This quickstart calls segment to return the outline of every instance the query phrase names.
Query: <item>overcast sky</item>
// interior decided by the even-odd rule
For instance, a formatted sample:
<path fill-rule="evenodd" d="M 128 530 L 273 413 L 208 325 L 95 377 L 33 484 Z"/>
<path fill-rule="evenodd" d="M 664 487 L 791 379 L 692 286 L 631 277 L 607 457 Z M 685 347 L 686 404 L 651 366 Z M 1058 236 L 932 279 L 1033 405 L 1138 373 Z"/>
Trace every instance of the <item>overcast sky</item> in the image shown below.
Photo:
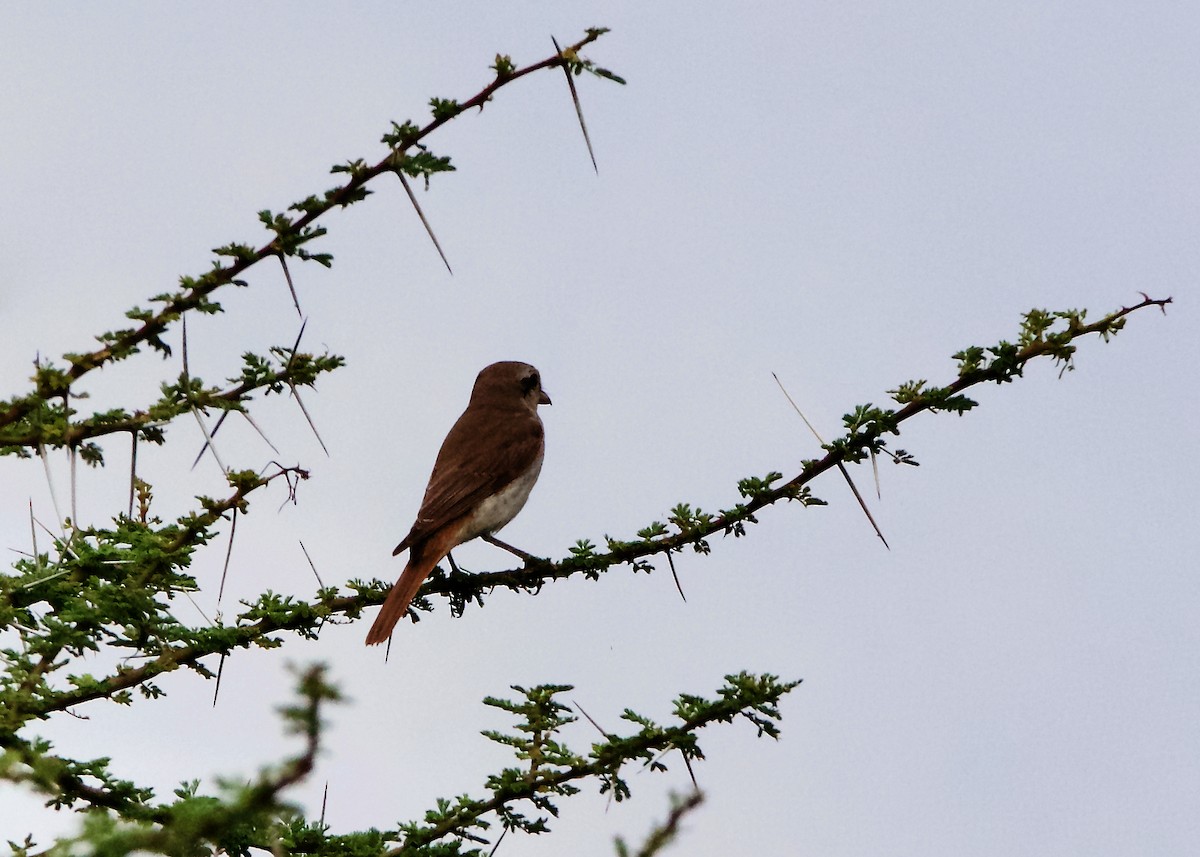
<path fill-rule="evenodd" d="M 1018 384 L 977 390 L 981 408 L 965 417 L 920 416 L 898 441 L 922 467 L 881 467 L 883 499 L 872 504 L 893 549 L 883 549 L 835 473 L 813 486 L 828 508 L 772 507 L 747 538 L 676 558 L 687 604 L 664 568 L 649 577 L 616 567 L 597 584 L 571 579 L 532 596 L 501 592 L 457 621 L 444 608 L 398 630 L 390 662 L 362 646 L 367 621 L 228 660 L 219 705 L 191 674 L 164 677 L 167 698 L 126 709 L 99 703 L 36 727 L 67 754 L 114 757 L 114 771 L 167 794 L 183 778 L 246 775 L 296 749 L 280 736 L 274 707 L 289 696 L 288 664 L 324 660 L 351 701 L 335 711 L 317 774 L 292 795 L 316 815 L 325 783 L 334 833 L 419 817 L 439 797 L 473 792 L 509 758 L 478 734 L 508 724 L 479 701 L 514 684 L 575 683 L 570 697 L 612 732 L 625 706 L 664 720 L 677 693 L 709 693 L 742 668 L 805 680 L 785 701 L 782 741 L 756 740 L 748 723 L 709 729 L 696 774 L 707 796 L 671 853 L 861 855 L 1193 855 L 1200 840 L 1200 623 L 1195 286 L 1200 265 L 1200 6 L 1190 2 L 590 3 L 556 1 L 495 4 L 6 5 L 0 59 L 0 324 L 0 378 L 5 396 L 26 390 L 32 359 L 85 350 L 127 310 L 207 267 L 218 244 L 266 241 L 255 216 L 333 186 L 330 164 L 385 154 L 378 140 L 392 120 L 426 119 L 430 96 L 467 98 L 488 81 L 497 51 L 528 65 L 597 24 L 614 28 L 585 53 L 628 79 L 626 88 L 586 76 L 577 81 L 600 168 L 593 174 L 561 73 L 528 77 L 427 141 L 459 167 L 420 197 L 455 270 L 448 276 L 396 181 L 379 181 L 367 202 L 323 219 L 334 268 L 292 264 L 311 346 L 345 354 L 349 364 L 304 398 L 332 454 L 327 459 L 291 402 L 269 401 L 258 416 L 279 456 L 242 425 L 221 432 L 226 463 L 257 469 L 273 458 L 312 469 L 293 508 L 279 491 L 256 498 L 240 524 L 224 601 L 216 603 L 224 543 L 197 559 L 201 592 L 179 614 L 197 623 L 267 589 L 309 596 L 316 584 L 297 542 L 302 539 L 326 583 L 399 574 L 391 549 L 410 527 L 436 452 L 482 365 L 504 358 L 537 364 L 552 398 L 542 479 L 504 539 L 557 559 L 579 538 L 629 537 L 682 500 L 711 511 L 737 502 L 736 480 L 778 469 L 790 476 L 819 450 L 770 377 L 774 370 L 827 439 L 839 433 L 841 415 L 911 378 L 950 381 L 955 350 L 1014 338 L 1022 311 L 1087 307 L 1093 318 L 1149 294 L 1176 298 L 1168 314 L 1140 312 L 1113 342 L 1081 341 L 1075 373 L 1035 364 Z M 279 269 L 261 264 L 217 316 L 190 325 L 191 372 L 213 382 L 237 373 L 240 353 L 293 342 L 299 325 Z M 634 800 L 618 806 L 594 795 L 566 801 L 549 837 L 507 839 L 499 853 L 609 855 L 616 834 L 637 842 L 689 779 L 669 757 L 670 773 L 631 775 Z M 194 422 L 180 421 L 168 449 L 141 459 L 164 519 L 183 513 L 194 494 L 221 492 L 214 461 L 186 470 L 202 441 Z M 28 502 L 45 521 L 56 517 L 40 463 L 0 461 L 0 547 L 28 551 Z M 146 355 L 88 378 L 93 405 L 143 406 L 180 367 Z M 124 505 L 128 450 L 111 443 L 109 468 L 78 475 L 78 517 L 98 524 Z M 0 840 L 72 832 L 76 821 L 0 786 Z M 479 544 L 455 552 L 472 571 L 510 567 L 508 555 Z M 583 751 L 597 736 L 583 721 L 567 735 Z M 62 457 L 53 462 L 56 491 L 70 495 Z"/>

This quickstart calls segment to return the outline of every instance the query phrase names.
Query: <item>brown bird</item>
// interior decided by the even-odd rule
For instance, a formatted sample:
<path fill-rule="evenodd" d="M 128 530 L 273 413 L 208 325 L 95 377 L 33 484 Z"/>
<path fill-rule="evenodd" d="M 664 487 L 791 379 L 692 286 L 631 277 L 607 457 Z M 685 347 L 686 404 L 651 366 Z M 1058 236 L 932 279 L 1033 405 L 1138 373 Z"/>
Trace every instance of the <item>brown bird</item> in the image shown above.
<path fill-rule="evenodd" d="M 526 555 L 490 536 L 511 521 L 524 505 L 540 473 L 544 452 L 544 429 L 536 408 L 552 403 L 542 388 L 539 372 L 527 363 L 508 361 L 488 365 L 477 376 L 468 406 L 453 426 L 440 448 L 415 524 L 393 552 L 393 556 L 408 548 L 410 552 L 406 567 L 388 595 L 365 640 L 368 646 L 386 641 L 430 572 L 456 546 L 480 536 L 528 559 Z"/>

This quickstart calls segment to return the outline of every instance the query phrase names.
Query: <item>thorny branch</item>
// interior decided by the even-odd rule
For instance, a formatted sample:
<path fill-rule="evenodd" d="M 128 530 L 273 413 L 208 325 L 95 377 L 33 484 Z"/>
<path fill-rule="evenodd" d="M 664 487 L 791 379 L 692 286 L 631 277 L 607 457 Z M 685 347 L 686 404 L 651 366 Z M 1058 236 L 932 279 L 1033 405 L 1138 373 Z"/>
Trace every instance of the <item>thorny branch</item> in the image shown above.
<path fill-rule="evenodd" d="M 1128 314 L 1150 306 L 1164 307 L 1171 299 L 1149 299 L 1119 310 L 1091 324 L 1084 324 L 1081 313 L 1044 314 L 1039 311 L 1027 315 L 1024 344 L 1001 343 L 990 349 L 994 359 L 987 361 L 970 349 L 959 354 L 959 377 L 945 388 L 926 388 L 922 383 L 901 388 L 895 398 L 908 402 L 897 411 L 869 411 L 864 419 L 852 420 L 849 433 L 829 444 L 822 459 L 804 462 L 799 473 L 788 480 L 745 480 L 739 487 L 747 501 L 713 516 L 696 513 L 676 517 L 675 533 L 658 524 L 652 535 L 636 541 L 609 540 L 605 553 L 579 547 L 559 562 L 535 561 L 523 568 L 477 573 L 436 571 L 420 590 L 420 598 L 445 595 L 459 612 L 469 600 L 482 604 L 482 594 L 496 587 L 527 591 L 540 588 L 544 583 L 582 573 L 593 580 L 612 565 L 631 564 L 635 570 L 651 570 L 645 559 L 689 547 L 707 553 L 707 539 L 715 534 L 740 535 L 761 509 L 784 500 L 820 504 L 808 491 L 811 481 L 840 464 L 863 460 L 874 449 L 882 449 L 885 435 L 898 433 L 898 425 L 925 411 L 966 411 L 975 405 L 961 393 L 984 382 L 1004 383 L 1020 375 L 1027 362 L 1047 355 L 1064 364 L 1072 359 L 1075 339 L 1093 334 L 1107 338 L 1121 329 Z M 382 580 L 371 584 L 350 582 L 357 594 L 341 595 L 334 589 L 322 588 L 313 602 L 273 596 L 248 606 L 234 626 L 196 630 L 186 644 L 164 647 L 158 655 L 137 668 L 123 669 L 93 686 L 68 689 L 44 695 L 29 715 L 39 716 L 129 689 L 180 666 L 194 665 L 205 657 L 255 645 L 277 632 L 286 631 L 313 637 L 326 622 L 357 618 L 364 608 L 382 602 L 391 584 Z M 1051 332 L 1046 319 L 1065 321 L 1064 329 Z M 219 506 L 226 511 L 242 499 L 239 493 Z"/>
<path fill-rule="evenodd" d="M 20 624 L 46 596 L 49 581 L 65 573 L 93 539 L 112 551 L 122 546 L 114 531 L 77 531 L 57 543 L 60 559 L 55 567 L 44 566 L 35 546 L 26 580 L 4 576 L 0 607 L 27 648 L 5 651 L 7 704 L 0 708 L 0 773 L 10 780 L 31 782 L 66 806 L 76 801 L 129 814 L 125 817 L 168 826 L 173 819 L 169 808 L 150 806 L 143 792 L 103 776 L 99 788 L 83 778 L 101 776 L 18 736 L 22 724 L 102 697 L 118 701 L 134 687 L 157 696 L 152 679 L 183 666 L 212 677 L 200 660 L 244 647 L 277 645 L 280 631 L 316 638 L 325 623 L 354 620 L 365 607 L 383 602 L 389 583 L 350 581 L 350 595 L 322 586 L 312 602 L 265 594 L 238 616 L 235 624 L 190 629 L 170 618 L 158 597 L 184 591 L 195 582 L 173 574 L 183 555 L 207 541 L 226 514 L 245 511 L 249 494 L 278 478 L 307 478 L 303 469 L 283 467 L 267 476 L 244 472 L 227 474 L 235 491 L 220 501 L 202 500 L 203 510 L 157 531 L 132 516 L 135 479 L 131 480 L 130 513 L 122 524 L 141 524 L 156 553 L 109 588 L 147 596 L 146 625 L 73 627 L 73 617 L 58 614 L 71 595 L 52 595 L 50 632 Z M 334 170 L 348 175 L 344 184 L 289 207 L 300 216 L 259 214 L 276 237 L 257 249 L 240 244 L 219 248 L 212 270 L 197 278 L 184 277 L 180 291 L 156 297 L 159 310 L 129 313 L 141 325 L 101 337 L 102 347 L 88 353 L 65 355 L 65 371 L 38 364 L 33 393 L 0 404 L 0 452 L 66 445 L 73 454 L 89 439 L 123 431 L 150 439 L 166 422 L 193 406 L 240 410 L 252 391 L 294 386 L 336 365 L 297 360 L 298 341 L 284 367 L 251 375 L 225 389 L 197 389 L 186 376 L 164 408 L 94 417 L 70 423 L 72 385 L 93 370 L 129 356 L 145 345 L 170 354 L 161 336 L 187 312 L 220 310 L 209 297 L 265 258 L 279 258 L 295 298 L 285 258 L 290 255 L 328 265 L 327 256 L 309 253 L 303 246 L 325 232 L 313 224 L 331 209 L 362 200 L 368 184 L 382 173 L 425 177 L 451 166 L 429 154 L 421 142 L 451 119 L 486 104 L 498 89 L 528 74 L 557 65 L 569 74 L 584 69 L 619 81 L 614 75 L 579 58 L 578 51 L 605 32 L 589 29 L 586 37 L 536 64 L 517 70 L 507 58 L 497 57 L 495 79 L 465 103 L 434 99 L 434 118 L 422 127 L 406 123 L 383 138 L 390 152 L 372 167 L 358 160 Z M 815 504 L 808 485 L 822 473 L 880 452 L 901 423 L 924 411 L 965 412 L 976 404 L 961 394 L 979 383 L 1013 381 L 1031 360 L 1048 356 L 1069 370 L 1077 339 L 1094 333 L 1106 339 L 1118 332 L 1131 312 L 1172 302 L 1145 298 L 1087 325 L 1082 312 L 1027 313 L 1019 342 L 960 352 L 958 378 L 941 389 L 913 381 L 893 391 L 898 410 L 863 407 L 847 417 L 847 432 L 785 482 L 778 473 L 738 483 L 744 502 L 711 516 L 682 505 L 672 512 L 671 526 L 655 522 L 631 542 L 608 539 L 605 552 L 582 541 L 558 562 L 531 560 L 524 568 L 474 574 L 437 572 L 422 588 L 419 596 L 446 595 L 457 613 L 497 585 L 523 591 L 579 573 L 594 580 L 612 565 L 629 564 L 636 570 L 651 570 L 647 558 L 688 547 L 708 553 L 707 539 L 716 534 L 740 536 L 759 510 L 783 500 Z M 613 776 L 613 765 L 671 746 L 689 745 L 691 731 L 708 722 L 744 716 L 764 725 L 735 705 L 684 720 L 681 727 L 627 738 L 619 752 L 565 768 L 538 768 L 511 789 L 465 806 L 463 814 L 417 830 L 393 854 L 402 854 L 463 830 L 463 821 L 565 786 L 576 778 Z M 306 708 L 288 714 L 307 741 L 304 751 L 284 767 L 248 786 L 226 815 L 210 814 L 213 826 L 277 808 L 278 794 L 311 772 L 318 745 L 317 705 L 335 697 L 318 672 L 306 674 Z M 69 676 L 70 687 L 51 687 L 47 677 L 67 663 L 60 656 L 96 649 L 96 640 L 136 649 L 148 658 L 136 668 L 123 664 L 107 677 Z M 170 850 L 173 846 L 161 831 L 138 831 L 126 850 Z M 42 415 L 58 417 L 54 429 L 43 424 Z M 82 561 L 70 573 L 87 576 Z"/>
<path fill-rule="evenodd" d="M 42 402 L 68 395 L 73 384 L 92 370 L 134 354 L 145 344 L 170 352 L 160 338 L 187 311 L 214 312 L 217 308 L 208 298 L 219 288 L 237 282 L 247 270 L 265 259 L 296 255 L 328 264 L 328 257 L 306 254 L 302 245 L 324 234 L 324 230 L 313 226 L 329 210 L 350 205 L 367 196 L 366 186 L 381 174 L 401 170 L 411 174 L 428 176 L 430 172 L 449 167 L 429 166 L 416 160 L 424 154 L 422 143 L 433 132 L 461 114 L 475 108 L 482 109 L 496 91 L 528 75 L 550 67 L 593 68 L 578 58 L 578 51 L 607 32 L 602 28 L 589 29 L 584 38 L 541 61 L 517 70 L 509 61 L 497 63 L 495 79 L 465 102 L 440 101 L 435 105 L 434 118 L 420 128 L 408 122 L 383 138 L 390 147 L 389 154 L 370 167 L 359 161 L 335 169 L 348 175 L 346 182 L 325 192 L 322 197 L 311 196 L 290 208 L 303 213 L 296 219 L 264 212 L 260 219 L 278 234 L 258 249 L 236 244 L 217 249 L 218 255 L 230 257 L 229 263 L 214 262 L 212 269 L 198 278 L 184 277 L 180 292 L 158 296 L 163 305 L 157 312 L 142 311 L 130 314 L 142 325 L 111 335 L 104 346 L 88 353 L 65 355 L 70 367 L 63 371 L 38 371 L 33 394 L 12 400 L 0 414 L 0 428 L 17 423 L 37 409 Z M 30 438 L 23 434 L 11 439 L 3 438 L 3 444 L 26 445 Z M 603 76 L 617 78 L 601 68 L 595 70 Z M 113 431 L 136 429 L 138 425 L 126 425 Z M 418 156 L 407 155 L 411 149 L 421 150 Z"/>

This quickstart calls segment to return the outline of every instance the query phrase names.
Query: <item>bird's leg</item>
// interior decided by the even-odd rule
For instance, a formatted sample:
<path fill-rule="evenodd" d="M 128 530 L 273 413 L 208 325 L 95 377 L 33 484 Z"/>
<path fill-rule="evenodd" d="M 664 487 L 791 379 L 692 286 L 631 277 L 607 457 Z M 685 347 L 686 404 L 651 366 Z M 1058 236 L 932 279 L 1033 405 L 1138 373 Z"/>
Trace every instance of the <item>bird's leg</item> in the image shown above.
<path fill-rule="evenodd" d="M 448 552 L 446 556 L 448 562 L 451 567 L 453 573 L 457 574 L 460 573 L 459 569 L 453 558 L 452 553 Z"/>
<path fill-rule="evenodd" d="M 503 549 L 515 555 L 523 560 L 526 565 L 538 563 L 546 563 L 547 560 L 524 551 L 508 544 L 498 539 L 494 536 L 490 534 L 484 534 L 480 537 L 485 541 L 495 546 Z"/>

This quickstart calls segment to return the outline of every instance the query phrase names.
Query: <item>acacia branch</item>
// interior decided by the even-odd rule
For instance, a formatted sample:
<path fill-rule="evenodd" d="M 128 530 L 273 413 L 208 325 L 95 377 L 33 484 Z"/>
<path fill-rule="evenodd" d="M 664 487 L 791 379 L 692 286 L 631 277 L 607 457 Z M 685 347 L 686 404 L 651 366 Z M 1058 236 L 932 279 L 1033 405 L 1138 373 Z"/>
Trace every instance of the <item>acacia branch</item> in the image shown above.
<path fill-rule="evenodd" d="M 575 793 L 572 783 L 588 779 L 600 780 L 602 793 L 608 792 L 620 800 L 631 793 L 620 772 L 625 765 L 640 759 L 648 769 L 667 770 L 659 760 L 666 752 L 680 750 L 685 760 L 703 757 L 695 733 L 715 723 L 730 723 L 742 716 L 755 725 L 759 734 L 778 739 L 779 699 L 799 685 L 800 681 L 780 682 L 774 675 L 726 674 L 726 684 L 712 700 L 684 694 L 675 701 L 674 714 L 680 722 L 665 728 L 627 709 L 622 718 L 641 727 L 636 733 L 626 736 L 605 734 L 604 741 L 594 744 L 586 758 L 570 752 L 555 735 L 560 727 L 574 718 L 557 718 L 552 694 L 572 689 L 569 685 L 539 687 L 525 692 L 530 701 L 547 691 L 546 706 L 533 710 L 501 700 L 484 701 L 528 718 L 519 728 L 521 737 L 486 731 L 485 736 L 513 748 L 529 763 L 526 769 L 509 769 L 488 780 L 493 795 L 485 799 L 459 798 L 454 805 L 426 815 L 426 825 L 404 825 L 404 844 L 385 853 L 389 857 L 417 854 L 446 838 L 473 838 L 473 830 L 486 826 L 483 816 L 513 812 L 513 806 L 526 801 L 541 811 L 557 815 L 551 797 Z M 543 832 L 545 827 L 518 816 L 517 823 L 531 832 Z"/>
<path fill-rule="evenodd" d="M 183 665 L 194 665 L 206 652 L 190 651 L 188 646 L 161 645 L 153 659 L 139 668 L 120 667 L 114 675 L 102 680 L 90 679 L 68 691 L 54 691 L 47 683 L 47 676 L 66 664 L 58 660 L 64 650 L 74 651 L 79 645 L 52 633 L 34 644 L 37 659 L 26 671 L 18 691 L 9 700 L 4 719 L 15 728 L 15 724 L 97 698 L 104 697 L 141 685 L 152 678 Z M 232 511 L 245 509 L 250 494 L 281 477 L 291 483 L 291 478 L 306 479 L 309 473 L 299 468 L 279 466 L 276 472 L 266 475 L 249 472 L 231 473 L 228 478 L 236 490 L 221 501 L 204 501 L 204 511 L 184 518 L 171 539 L 161 544 L 155 562 L 148 563 L 126 584 L 138 592 L 149 586 L 154 576 L 163 574 L 163 566 L 204 539 L 211 527 Z M 28 585 L 14 592 L 4 593 L 4 600 L 11 607 L 23 609 L 48 597 L 35 586 Z M 149 644 L 148 637 L 138 647 L 145 649 Z M 148 628 L 151 620 L 148 615 L 145 619 Z"/>
<path fill-rule="evenodd" d="M 1052 356 L 1061 361 L 1070 359 L 1075 339 L 1094 334 L 1107 338 L 1121 329 L 1127 315 L 1153 305 L 1164 310 L 1173 298 L 1152 299 L 1145 295 L 1143 302 L 1113 312 L 1092 324 L 1083 324 L 1076 315 L 1069 316 L 1067 327 L 1060 335 L 1036 339 L 1018 350 L 1010 362 L 971 369 L 947 386 L 910 401 L 896 412 L 881 412 L 885 417 L 826 446 L 829 451 L 821 459 L 805 462 L 800 472 L 782 485 L 755 493 L 748 501 L 693 527 L 662 537 L 620 544 L 606 552 L 579 558 L 569 558 L 556 563 L 536 563 L 526 568 L 470 574 L 452 574 L 428 581 L 419 592 L 420 597 L 436 594 L 466 597 L 500 585 L 514 590 L 538 587 L 544 582 L 568 577 L 582 570 L 608 567 L 699 545 L 711 535 L 732 533 L 739 524 L 753 521 L 755 513 L 782 500 L 798 499 L 798 493 L 824 472 L 860 460 L 880 442 L 882 434 L 899 434 L 897 426 L 925 411 L 948 409 L 943 406 L 965 391 L 984 382 L 1004 383 L 1020 375 L 1026 364 L 1041 357 Z M 387 589 L 370 603 L 382 603 Z"/>
<path fill-rule="evenodd" d="M 82 764 L 38 751 L 14 736 L 0 734 L 0 746 L 20 756 L 27 770 L 14 779 L 32 780 L 58 806 L 71 806 L 78 802 L 117 812 L 123 819 L 144 822 L 143 826 L 116 827 L 108 836 L 112 837 L 100 851 L 115 854 L 142 852 L 181 853 L 180 843 L 187 843 L 189 854 L 199 842 L 217 841 L 240 827 L 243 836 L 255 829 L 272 831 L 282 808 L 279 794 L 311 774 L 319 750 L 322 725 L 321 710 L 324 703 L 341 699 L 338 691 L 326 682 L 324 667 L 312 666 L 299 675 L 298 692 L 303 702 L 282 709 L 289 731 L 305 738 L 302 751 L 273 770 L 263 770 L 255 780 L 224 801 L 178 792 L 179 799 L 172 804 L 152 805 L 152 792 L 112 778 L 107 771 L 107 759 Z M 101 780 L 101 787 L 89 786 L 78 776 L 80 770 Z"/>
<path fill-rule="evenodd" d="M 431 121 L 419 128 L 406 123 L 398 134 L 384 138 L 392 146 L 389 154 L 371 167 L 357 162 L 339 170 L 349 174 L 345 183 L 325 192 L 321 198 L 311 196 L 291 207 L 304 213 L 294 220 L 282 215 L 262 218 L 278 234 L 257 250 L 240 244 L 218 249 L 218 254 L 233 259 L 227 263 L 214 262 L 213 268 L 198 278 L 184 278 L 184 288 L 175 294 L 159 296 L 164 306 L 154 313 L 143 311 L 132 316 L 142 321 L 141 326 L 113 334 L 104 347 L 82 354 L 64 355 L 71 367 L 63 371 L 38 371 L 33 394 L 15 399 L 0 415 L 0 428 L 14 423 L 31 414 L 45 401 L 65 394 L 76 381 L 95 369 L 135 353 L 141 345 L 150 344 L 162 348 L 161 337 L 185 312 L 213 309 L 209 296 L 220 288 L 235 282 L 249 269 L 265 259 L 295 255 L 327 262 L 327 257 L 306 256 L 301 245 L 324 233 L 313 226 L 328 210 L 356 203 L 366 196 L 366 185 L 383 173 L 392 172 L 405 163 L 407 150 L 420 147 L 421 142 L 444 124 L 473 108 L 482 108 L 498 90 L 530 74 L 569 63 L 560 52 L 516 71 L 509 64 L 497 69 L 496 78 L 465 102 L 444 102 Z M 591 28 L 583 38 L 567 48 L 572 56 L 607 31 Z"/>
<path fill-rule="evenodd" d="M 307 360 L 299 366 L 288 365 L 272 373 L 237 383 L 224 389 L 197 390 L 190 401 L 185 397 L 161 400 L 149 408 L 121 416 L 98 414 L 66 425 L 59 437 L 49 436 L 45 426 L 40 425 L 23 433 L 0 435 L 0 445 L 36 449 L 41 444 L 76 446 L 86 441 L 117 433 L 134 432 L 143 433 L 150 429 L 162 429 L 178 416 L 188 413 L 195 407 L 227 410 L 244 410 L 244 405 L 252 400 L 252 394 L 258 391 L 277 392 L 280 387 L 309 380 L 313 372 L 329 371 L 341 364 L 341 358 L 325 354 L 316 363 Z"/>
<path fill-rule="evenodd" d="M 980 383 L 1012 381 L 1031 360 L 1049 356 L 1061 362 L 1069 360 L 1077 338 L 1094 334 L 1107 338 L 1120 330 L 1127 315 L 1150 306 L 1164 308 L 1172 299 L 1148 299 L 1112 313 L 1091 324 L 1082 323 L 1082 314 L 1065 314 L 1066 330 L 1033 337 L 1024 345 L 1004 348 L 1004 343 L 990 350 L 1007 358 L 988 365 L 960 363 L 960 376 L 946 387 L 906 392 L 907 404 L 897 411 L 876 411 L 869 422 L 828 445 L 824 457 L 804 463 L 799 473 L 780 485 L 754 491 L 745 502 L 716 515 L 693 518 L 675 532 L 628 542 L 611 541 L 607 552 L 583 552 L 555 562 L 536 560 L 522 568 L 476 573 L 436 571 L 418 592 L 421 598 L 442 594 L 458 604 L 481 600 L 482 594 L 498 586 L 525 592 L 540 588 L 544 583 L 582 573 L 594 579 L 613 565 L 628 564 L 643 570 L 646 558 L 677 551 L 689 546 L 706 551 L 708 538 L 717 534 L 738 534 L 745 523 L 754 523 L 756 512 L 781 501 L 819 502 L 806 493 L 810 482 L 838 465 L 863 460 L 872 449 L 882 449 L 884 434 L 898 434 L 898 425 L 925 411 L 965 410 L 974 405 L 960 395 Z M 342 617 L 356 618 L 365 607 L 382 603 L 391 585 L 382 580 L 372 584 L 350 584 L 359 593 L 343 596 L 324 588 L 313 602 L 277 598 L 262 599 L 239 616 L 239 625 L 198 630 L 185 645 L 165 647 L 155 658 L 135 669 L 124 669 L 92 686 L 53 693 L 41 699 L 36 711 L 40 715 L 129 689 L 177 667 L 196 664 L 201 658 L 252 646 L 267 636 L 284 630 L 314 638 L 324 624 Z M 226 511 L 236 502 L 238 494 L 220 505 Z"/>

